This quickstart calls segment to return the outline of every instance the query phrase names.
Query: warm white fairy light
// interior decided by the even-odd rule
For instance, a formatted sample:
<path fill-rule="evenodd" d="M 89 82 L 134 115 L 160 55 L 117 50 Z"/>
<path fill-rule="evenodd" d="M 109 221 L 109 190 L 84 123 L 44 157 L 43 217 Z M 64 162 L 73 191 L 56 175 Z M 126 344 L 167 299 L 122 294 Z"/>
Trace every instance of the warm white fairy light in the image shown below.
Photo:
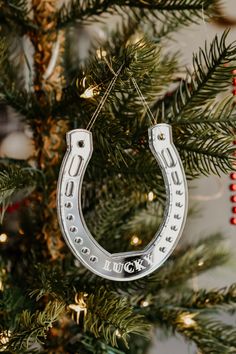
<path fill-rule="evenodd" d="M 148 307 L 150 305 L 149 301 L 145 300 L 141 301 L 141 302 L 140 306 L 143 307 Z"/>
<path fill-rule="evenodd" d="M 151 201 L 149 202 L 153 201 L 154 197 L 154 193 L 151 191 L 150 191 L 147 196 L 148 201 Z"/>
<path fill-rule="evenodd" d="M 204 261 L 202 260 L 198 262 L 198 266 L 200 267 L 204 265 Z"/>
<path fill-rule="evenodd" d="M 133 235 L 131 238 L 130 244 L 134 246 L 137 246 L 141 244 L 142 242 L 142 241 L 137 235 Z"/>
<path fill-rule="evenodd" d="M 105 56 L 106 58 L 107 52 L 103 49 L 98 49 L 96 52 L 97 57 L 100 59 L 104 58 Z"/>
<path fill-rule="evenodd" d="M 18 229 L 19 235 L 23 236 L 24 234 L 23 228 L 22 230 L 21 228 L 19 230 Z"/>
<path fill-rule="evenodd" d="M 2 332 L 0 332 L 0 341 L 1 347 L 0 351 L 3 352 L 5 351 L 6 347 L 5 345 L 9 342 L 9 339 L 11 335 L 11 331 L 9 330 L 5 330 Z"/>
<path fill-rule="evenodd" d="M 137 31 L 135 34 L 130 37 L 126 43 L 126 46 L 130 45 L 134 45 L 138 43 L 139 43 L 139 47 L 141 47 L 143 45 L 142 41 L 143 37 L 141 33 L 137 33 Z"/>
<path fill-rule="evenodd" d="M 91 86 L 89 87 L 85 90 L 83 94 L 80 95 L 81 98 L 85 98 L 86 99 L 91 98 L 99 94 L 99 91 L 98 91 L 96 86 Z"/>
<path fill-rule="evenodd" d="M 5 243 L 7 241 L 8 237 L 6 233 L 2 233 L 1 235 L 0 233 L 0 242 Z"/>
<path fill-rule="evenodd" d="M 121 338 L 121 334 L 119 330 L 117 328 L 115 331 L 115 335 L 119 338 Z"/>
<path fill-rule="evenodd" d="M 196 326 L 196 320 L 195 322 L 194 318 L 196 315 L 196 313 L 183 313 L 185 314 L 181 314 L 178 319 L 177 322 L 181 324 L 185 327 L 188 328 Z"/>
<path fill-rule="evenodd" d="M 75 297 L 75 304 L 71 304 L 68 306 L 70 310 L 74 311 L 73 312 L 73 316 L 72 316 L 75 321 L 79 324 L 81 312 L 82 313 L 84 314 L 84 318 L 87 314 L 87 305 L 85 301 L 85 297 L 86 298 L 88 294 L 84 293 L 85 294 L 76 294 Z"/>

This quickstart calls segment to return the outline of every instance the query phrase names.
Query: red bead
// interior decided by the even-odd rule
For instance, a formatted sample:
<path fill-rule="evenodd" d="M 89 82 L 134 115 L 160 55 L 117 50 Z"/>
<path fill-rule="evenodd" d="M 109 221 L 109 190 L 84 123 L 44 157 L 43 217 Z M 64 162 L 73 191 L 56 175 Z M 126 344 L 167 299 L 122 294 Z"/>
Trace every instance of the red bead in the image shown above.
<path fill-rule="evenodd" d="M 236 89 L 235 89 L 233 90 L 232 91 L 233 95 L 236 96 Z"/>
<path fill-rule="evenodd" d="M 236 217 L 234 217 L 230 219 L 230 223 L 233 225 L 236 225 Z"/>
<path fill-rule="evenodd" d="M 232 195 L 234 196 L 231 196 L 230 200 L 232 201 L 230 202 L 236 203 L 236 195 Z"/>
<path fill-rule="evenodd" d="M 236 206 L 235 206 L 233 207 L 232 208 L 232 213 L 236 214 Z"/>
<path fill-rule="evenodd" d="M 231 184 L 229 188 L 230 188 L 231 191 L 236 191 L 236 184 Z"/>
<path fill-rule="evenodd" d="M 232 180 L 236 180 L 236 172 L 232 172 L 230 175 L 230 177 Z"/>
<path fill-rule="evenodd" d="M 234 86 L 236 86 L 236 78 L 235 76 L 232 80 L 233 87 Z"/>
<path fill-rule="evenodd" d="M 235 75 L 236 75 L 236 69 L 234 69 L 233 71 L 232 69 L 232 74 Z"/>

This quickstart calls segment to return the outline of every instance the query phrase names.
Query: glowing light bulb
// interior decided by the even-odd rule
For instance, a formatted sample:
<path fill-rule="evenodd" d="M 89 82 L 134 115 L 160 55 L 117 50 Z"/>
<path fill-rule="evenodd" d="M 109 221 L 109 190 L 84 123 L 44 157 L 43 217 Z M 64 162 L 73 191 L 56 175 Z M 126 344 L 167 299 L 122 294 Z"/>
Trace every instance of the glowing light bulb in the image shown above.
<path fill-rule="evenodd" d="M 121 338 L 121 334 L 119 330 L 117 329 L 116 328 L 115 335 L 119 338 Z"/>
<path fill-rule="evenodd" d="M 154 197 L 154 193 L 151 191 L 150 191 L 147 196 L 148 201 L 151 201 L 149 202 L 153 201 Z"/>
<path fill-rule="evenodd" d="M 140 245 L 142 242 L 142 241 L 137 235 L 133 235 L 130 242 L 131 245 L 136 246 Z"/>
<path fill-rule="evenodd" d="M 106 51 L 102 49 L 98 49 L 96 52 L 97 57 L 100 59 L 104 58 L 105 56 L 106 58 L 107 52 Z"/>
<path fill-rule="evenodd" d="M 81 98 L 85 98 L 86 99 L 91 98 L 99 94 L 100 91 L 96 89 L 98 88 L 95 86 L 91 86 L 89 87 L 85 90 L 83 94 L 80 95 Z"/>
<path fill-rule="evenodd" d="M 198 262 L 198 266 L 200 267 L 204 265 L 204 261 L 202 260 Z"/>
<path fill-rule="evenodd" d="M 195 322 L 194 317 L 198 314 L 194 313 L 186 313 L 179 315 L 179 316 L 177 320 L 177 322 L 181 324 L 182 325 L 187 328 L 192 327 L 194 327 L 196 324 L 196 320 Z"/>
<path fill-rule="evenodd" d="M 9 339 L 11 335 L 11 331 L 10 330 L 6 330 L 0 333 L 0 344 L 4 346 L 5 347 L 2 347 L 0 351 L 2 351 L 7 348 L 4 345 L 8 343 L 9 341 Z"/>
<path fill-rule="evenodd" d="M 140 305 L 142 307 L 148 307 L 149 305 L 149 301 L 145 300 L 143 300 Z"/>
<path fill-rule="evenodd" d="M 7 234 L 3 233 L 1 234 L 0 235 L 0 242 L 5 243 L 6 242 L 8 238 Z"/>
<path fill-rule="evenodd" d="M 68 306 L 71 311 L 72 309 L 72 317 L 79 325 L 80 319 L 80 317 L 83 312 L 84 316 L 84 318 L 87 314 L 87 305 L 85 301 L 86 298 L 88 294 L 87 293 L 81 294 L 82 293 L 77 293 L 75 296 L 75 304 L 71 304 Z"/>

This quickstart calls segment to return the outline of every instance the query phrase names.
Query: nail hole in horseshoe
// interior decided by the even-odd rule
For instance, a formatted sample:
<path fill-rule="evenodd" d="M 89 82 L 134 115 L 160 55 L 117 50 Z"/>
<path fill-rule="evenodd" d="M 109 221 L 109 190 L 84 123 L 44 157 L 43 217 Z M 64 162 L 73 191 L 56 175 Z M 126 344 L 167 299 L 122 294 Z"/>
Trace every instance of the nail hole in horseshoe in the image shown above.
<path fill-rule="evenodd" d="M 81 148 L 83 148 L 85 145 L 83 140 L 79 140 L 78 142 L 78 146 Z"/>
<path fill-rule="evenodd" d="M 157 138 L 159 139 L 157 140 L 165 140 L 165 135 L 163 133 L 159 133 L 161 134 L 158 134 Z"/>

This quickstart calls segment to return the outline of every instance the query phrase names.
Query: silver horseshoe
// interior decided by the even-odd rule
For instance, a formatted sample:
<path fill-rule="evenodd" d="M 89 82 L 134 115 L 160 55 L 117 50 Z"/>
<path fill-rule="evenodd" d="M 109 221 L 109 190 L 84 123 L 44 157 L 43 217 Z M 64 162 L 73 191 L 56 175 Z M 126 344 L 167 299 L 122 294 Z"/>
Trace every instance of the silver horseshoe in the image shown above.
<path fill-rule="evenodd" d="M 58 183 L 57 201 L 58 217 L 61 229 L 66 242 L 74 255 L 83 265 L 96 274 L 104 278 L 117 281 L 126 281 L 138 279 L 149 274 L 161 266 L 174 250 L 183 231 L 186 219 L 188 203 L 188 192 L 185 174 L 181 160 L 172 140 L 172 129 L 170 125 L 162 123 L 151 126 L 148 130 L 149 142 L 149 146 L 162 171 L 166 190 L 166 207 L 162 223 L 151 242 L 146 246 L 144 250 L 111 254 L 104 249 L 94 238 L 88 229 L 82 213 L 81 200 L 81 192 L 84 175 L 93 151 L 92 133 L 89 130 L 79 129 L 72 130 L 67 133 L 67 150 L 61 166 Z"/>

